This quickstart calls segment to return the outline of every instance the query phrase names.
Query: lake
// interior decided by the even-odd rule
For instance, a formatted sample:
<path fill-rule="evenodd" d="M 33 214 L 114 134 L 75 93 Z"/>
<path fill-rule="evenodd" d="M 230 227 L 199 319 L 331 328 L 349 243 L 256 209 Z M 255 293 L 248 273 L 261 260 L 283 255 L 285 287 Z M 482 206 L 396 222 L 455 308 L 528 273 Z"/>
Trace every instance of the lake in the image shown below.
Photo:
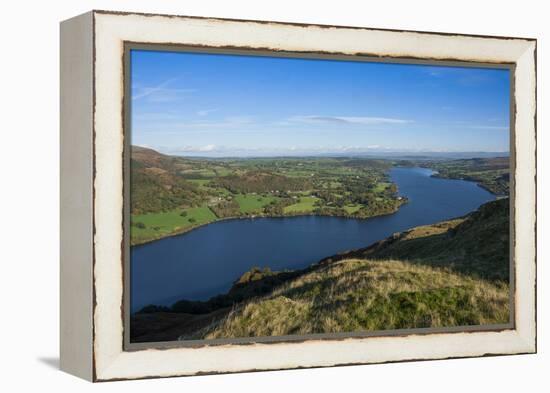
<path fill-rule="evenodd" d="M 226 292 L 244 272 L 255 266 L 264 267 L 269 266 L 272 270 L 293 269 L 303 268 L 324 258 L 343 251 L 365 247 L 394 233 L 418 226 L 432 223 L 463 215 L 476 209 L 482 204 L 495 199 L 494 195 L 470 181 L 433 178 L 431 170 L 423 168 L 393 168 L 390 173 L 391 178 L 398 186 L 400 194 L 410 200 L 394 214 L 364 220 L 348 218 L 309 216 L 276 218 L 237 219 L 218 222 L 201 227 L 184 234 L 133 247 L 131 251 L 131 309 L 133 313 L 148 304 L 169 305 L 180 299 L 197 300 L 206 300 L 212 296 Z"/>

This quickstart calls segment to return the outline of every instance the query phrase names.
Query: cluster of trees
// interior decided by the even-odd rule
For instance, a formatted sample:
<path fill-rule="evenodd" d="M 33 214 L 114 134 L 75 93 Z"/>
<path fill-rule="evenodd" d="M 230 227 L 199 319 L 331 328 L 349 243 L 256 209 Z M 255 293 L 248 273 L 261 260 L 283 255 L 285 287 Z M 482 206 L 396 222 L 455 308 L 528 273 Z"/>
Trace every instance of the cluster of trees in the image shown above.
<path fill-rule="evenodd" d="M 333 207 L 324 206 L 320 207 L 317 207 L 314 211 L 314 213 L 319 215 L 336 216 L 350 216 L 350 214 L 346 212 L 347 211 L 342 208 L 338 207 Z"/>
<path fill-rule="evenodd" d="M 148 227 L 147 226 L 145 223 L 141 222 L 136 222 L 132 221 L 130 225 L 140 229 L 144 229 Z M 153 226 L 150 228 L 156 231 L 160 230 L 160 227 L 158 226 Z"/>
<path fill-rule="evenodd" d="M 188 207 L 199 206 L 205 198 L 204 192 L 201 191 L 193 184 L 176 175 L 167 174 L 163 176 L 157 176 L 153 173 L 149 173 L 144 169 L 133 169 L 131 172 L 131 210 L 132 214 L 140 214 L 167 211 L 180 207 Z"/>
<path fill-rule="evenodd" d="M 397 198 L 397 186 L 393 183 L 388 186 L 382 191 L 375 191 L 378 182 L 384 179 L 380 177 L 375 177 L 376 180 L 369 180 L 369 178 L 358 177 L 345 177 L 341 179 L 341 186 L 336 190 L 319 190 L 311 193 L 322 200 L 317 203 L 321 206 L 326 205 L 338 209 L 342 209 L 346 206 L 353 205 L 367 205 L 367 209 L 374 214 L 378 211 L 383 211 L 384 215 L 388 211 L 393 211 L 402 203 Z"/>
<path fill-rule="evenodd" d="M 405 198 L 398 199 L 390 198 L 383 198 L 379 199 L 373 198 L 369 198 L 364 201 L 364 207 L 358 210 L 354 215 L 360 218 L 366 218 L 381 215 L 393 213 L 398 210 L 399 206 L 406 202 Z"/>
<path fill-rule="evenodd" d="M 268 172 L 251 171 L 241 175 L 230 175 L 217 178 L 212 182 L 217 186 L 222 187 L 234 193 L 267 193 L 271 192 L 300 191 L 311 187 L 311 183 L 309 179 L 303 178 L 292 178 L 281 175 Z"/>
<path fill-rule="evenodd" d="M 509 173 L 502 174 L 494 171 L 486 171 L 472 174 L 467 171 L 451 170 L 444 170 L 439 171 L 438 177 L 454 179 L 462 179 L 475 182 L 492 193 L 498 195 L 509 195 Z"/>
<path fill-rule="evenodd" d="M 210 206 L 210 208 L 218 218 L 235 217 L 240 216 L 240 207 L 238 203 L 234 200 L 226 200 L 218 203 L 214 205 Z"/>
<path fill-rule="evenodd" d="M 482 158 L 466 159 L 447 161 L 435 161 L 426 163 L 425 166 L 432 168 L 438 172 L 437 177 L 456 179 L 462 179 L 476 182 L 481 186 L 496 195 L 509 195 L 509 157 L 496 157 L 494 158 Z"/>
<path fill-rule="evenodd" d="M 352 195 L 358 195 L 366 193 L 373 192 L 374 189 L 379 182 L 383 181 L 383 178 L 380 176 L 376 176 L 372 175 L 367 177 L 352 178 L 348 177 L 341 180 L 342 184 L 342 188 L 347 191 Z"/>
<path fill-rule="evenodd" d="M 268 205 L 264 207 L 264 212 L 266 215 L 273 216 L 279 216 L 284 215 L 284 208 L 291 205 L 295 203 L 295 201 L 291 198 L 282 198 L 275 201 L 273 201 Z"/>

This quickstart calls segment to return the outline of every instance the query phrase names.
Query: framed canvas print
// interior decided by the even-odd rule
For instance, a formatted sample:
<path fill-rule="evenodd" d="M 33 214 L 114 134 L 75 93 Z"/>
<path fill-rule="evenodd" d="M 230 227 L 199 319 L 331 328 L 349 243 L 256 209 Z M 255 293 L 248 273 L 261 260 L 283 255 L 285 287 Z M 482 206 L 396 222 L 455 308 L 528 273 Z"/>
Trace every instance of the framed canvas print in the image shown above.
<path fill-rule="evenodd" d="M 61 23 L 61 369 L 89 380 L 97 381 L 497 355 L 534 353 L 536 349 L 536 40 L 529 39 L 174 16 L 93 11 Z"/>

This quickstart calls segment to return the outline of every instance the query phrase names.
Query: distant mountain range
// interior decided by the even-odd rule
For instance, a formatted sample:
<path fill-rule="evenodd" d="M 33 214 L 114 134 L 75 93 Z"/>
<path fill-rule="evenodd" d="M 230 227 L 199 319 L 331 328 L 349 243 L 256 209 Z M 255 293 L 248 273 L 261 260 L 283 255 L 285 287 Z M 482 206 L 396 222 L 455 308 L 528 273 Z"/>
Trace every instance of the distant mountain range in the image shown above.
<path fill-rule="evenodd" d="M 375 158 L 427 160 L 442 159 L 458 159 L 481 158 L 506 157 L 510 156 L 510 152 L 467 151 L 463 152 L 427 151 L 398 151 L 370 149 L 362 150 L 350 150 L 329 152 L 311 151 L 282 151 L 275 153 L 269 153 L 265 152 L 244 150 L 239 152 L 235 151 L 202 152 L 188 151 L 164 151 L 164 149 L 158 149 L 163 154 L 174 157 L 180 157 L 198 159 L 209 159 L 213 160 L 222 159 L 232 159 L 237 158 L 241 159 L 268 158 L 291 158 L 308 157 L 313 158 L 317 157 L 346 158 Z M 138 146 L 132 146 L 133 149 L 148 150 L 150 149 Z"/>
<path fill-rule="evenodd" d="M 377 158 L 383 158 L 385 157 L 395 159 L 413 159 L 417 160 L 424 159 L 459 159 L 482 158 L 505 157 L 509 157 L 509 152 L 396 152 L 391 152 L 385 151 L 377 152 L 352 153 L 332 153 L 320 154 L 317 156 L 328 157 L 354 157 Z"/>

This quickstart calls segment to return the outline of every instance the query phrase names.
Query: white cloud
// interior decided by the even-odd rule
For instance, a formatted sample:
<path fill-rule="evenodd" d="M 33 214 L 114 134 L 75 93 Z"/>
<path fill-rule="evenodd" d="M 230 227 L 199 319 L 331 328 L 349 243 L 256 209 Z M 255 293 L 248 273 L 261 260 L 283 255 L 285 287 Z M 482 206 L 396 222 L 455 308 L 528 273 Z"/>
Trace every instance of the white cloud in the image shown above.
<path fill-rule="evenodd" d="M 191 145 L 183 146 L 169 150 L 172 153 L 199 153 L 223 151 L 224 149 L 223 147 L 219 147 L 214 144 L 206 144 L 208 145 L 198 146 L 189 146 Z M 166 149 L 161 149 L 164 150 Z"/>
<path fill-rule="evenodd" d="M 313 115 L 308 115 L 306 116 L 295 116 L 288 119 L 289 121 L 306 123 L 311 124 L 347 124 L 370 125 L 393 124 L 406 124 L 411 123 L 414 121 L 396 118 L 377 117 L 355 116 L 335 116 Z"/>
<path fill-rule="evenodd" d="M 199 110 L 197 113 L 197 115 L 203 117 L 208 115 L 213 112 L 217 111 L 219 109 L 206 109 L 204 110 Z"/>
<path fill-rule="evenodd" d="M 279 146 L 259 146 L 253 147 L 229 146 L 210 144 L 205 145 L 186 145 L 175 148 L 163 147 L 157 147 L 157 150 L 167 154 L 187 156 L 216 156 L 220 157 L 229 156 L 287 156 L 338 154 L 359 154 L 364 153 L 389 151 L 388 149 L 379 145 L 359 146 L 291 146 L 287 147 Z"/>
<path fill-rule="evenodd" d="M 216 150 L 216 145 L 212 144 L 208 144 L 210 145 L 201 146 L 203 147 L 199 148 L 199 151 L 206 152 L 212 151 Z"/>

